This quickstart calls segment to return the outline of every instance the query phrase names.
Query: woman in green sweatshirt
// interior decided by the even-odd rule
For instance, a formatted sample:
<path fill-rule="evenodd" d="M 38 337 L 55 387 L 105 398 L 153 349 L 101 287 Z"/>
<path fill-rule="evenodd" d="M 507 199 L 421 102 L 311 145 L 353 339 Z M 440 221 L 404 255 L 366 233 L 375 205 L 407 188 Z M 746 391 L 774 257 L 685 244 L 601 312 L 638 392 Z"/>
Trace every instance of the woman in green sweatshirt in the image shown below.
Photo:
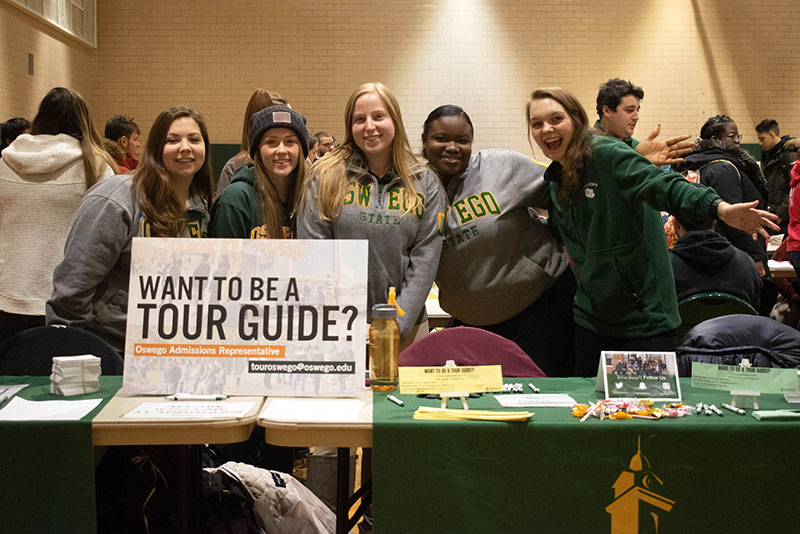
<path fill-rule="evenodd" d="M 308 153 L 308 135 L 304 117 L 292 109 L 282 105 L 266 107 L 252 116 L 249 145 L 250 155 L 254 163 L 246 163 L 237 170 L 230 185 L 226 188 L 213 207 L 209 233 L 211 237 L 257 239 L 293 238 L 295 234 L 294 214 L 302 192 L 302 183 L 305 173 L 305 159 Z"/>
<path fill-rule="evenodd" d="M 684 220 L 707 221 L 717 219 L 751 234 L 767 235 L 765 228 L 777 229 L 776 216 L 755 208 L 757 202 L 729 204 L 721 200 L 714 190 L 688 182 L 679 174 L 661 170 L 618 139 L 594 134 L 589 130 L 586 112 L 573 94 L 559 88 L 534 90 L 526 112 L 530 136 L 552 162 L 544 177 L 549 181 L 552 201 L 550 221 L 574 262 L 579 277 L 574 312 L 575 324 L 576 375 L 588 376 L 596 374 L 600 352 L 604 350 L 661 351 L 675 349 L 674 329 L 680 324 L 673 277 L 659 210 L 668 211 Z"/>

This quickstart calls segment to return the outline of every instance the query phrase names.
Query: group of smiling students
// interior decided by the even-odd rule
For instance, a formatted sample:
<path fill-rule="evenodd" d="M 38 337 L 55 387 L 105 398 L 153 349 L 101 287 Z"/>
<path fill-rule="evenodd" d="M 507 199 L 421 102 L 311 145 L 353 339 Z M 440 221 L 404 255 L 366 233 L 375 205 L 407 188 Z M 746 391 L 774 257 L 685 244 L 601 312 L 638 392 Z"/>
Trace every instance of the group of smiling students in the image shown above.
<path fill-rule="evenodd" d="M 390 285 L 397 289 L 397 303 L 406 313 L 398 319 L 403 347 L 428 332 L 425 301 L 435 279 L 442 306 L 453 318 L 454 323 L 484 328 L 515 341 L 549 376 L 594 375 L 600 350 L 670 350 L 675 344 L 673 333 L 680 320 L 659 210 L 670 211 L 685 220 L 710 221 L 717 218 L 752 235 L 774 227 L 775 217 L 749 203 L 727 204 L 712 189 L 692 184 L 676 173 L 665 172 L 624 143 L 591 130 L 585 110 L 575 96 L 559 88 L 535 90 L 527 106 L 528 135 L 552 162 L 547 169 L 521 153 L 491 149 L 472 154 L 473 125 L 466 111 L 450 104 L 433 110 L 425 121 L 422 136 L 425 166 L 412 153 L 396 97 L 381 83 L 365 83 L 350 96 L 345 109 L 345 139 L 339 147 L 307 167 L 308 136 L 303 115 L 285 105 L 271 105 L 249 116 L 248 154 L 252 162 L 239 166 L 230 184 L 212 205 L 208 131 L 201 115 L 180 106 L 163 111 L 151 127 L 142 164 L 133 174 L 103 178 L 86 192 L 74 218 L 62 260 L 53 274 L 54 291 L 47 305 L 47 322 L 89 328 L 121 351 L 124 342 L 131 241 L 135 236 L 299 239 L 366 239 L 369 243 L 368 308 L 386 301 Z M 531 207 L 549 211 L 548 219 L 536 217 Z"/>

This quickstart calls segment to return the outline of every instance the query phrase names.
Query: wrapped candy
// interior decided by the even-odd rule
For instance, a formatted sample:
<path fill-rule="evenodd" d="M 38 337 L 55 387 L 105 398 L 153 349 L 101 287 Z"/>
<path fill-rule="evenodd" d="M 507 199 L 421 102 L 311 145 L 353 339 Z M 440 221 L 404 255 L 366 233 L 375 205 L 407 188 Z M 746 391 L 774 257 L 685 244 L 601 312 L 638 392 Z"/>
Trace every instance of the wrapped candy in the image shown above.
<path fill-rule="evenodd" d="M 591 415 L 600 419 L 616 419 L 620 420 L 636 418 L 651 419 L 656 420 L 662 418 L 675 418 L 693 414 L 695 410 L 691 407 L 680 403 L 669 403 L 660 408 L 654 406 L 653 401 L 647 399 L 637 400 L 607 399 L 594 404 L 577 404 L 572 406 L 571 411 L 573 416 L 584 420 Z"/>

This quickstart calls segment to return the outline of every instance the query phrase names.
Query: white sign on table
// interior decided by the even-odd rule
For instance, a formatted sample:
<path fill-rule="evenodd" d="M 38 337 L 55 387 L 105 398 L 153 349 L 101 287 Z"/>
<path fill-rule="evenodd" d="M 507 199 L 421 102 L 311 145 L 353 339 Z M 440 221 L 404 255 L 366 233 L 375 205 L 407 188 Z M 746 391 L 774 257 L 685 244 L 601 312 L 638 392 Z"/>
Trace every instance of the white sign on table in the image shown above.
<path fill-rule="evenodd" d="M 363 390 L 365 370 L 367 251 L 367 241 L 301 240 L 185 239 L 136 238 L 133 243 L 128 308 L 123 392 L 133 394 L 169 394 L 179 392 L 202 394 L 304 396 L 356 396 Z"/>

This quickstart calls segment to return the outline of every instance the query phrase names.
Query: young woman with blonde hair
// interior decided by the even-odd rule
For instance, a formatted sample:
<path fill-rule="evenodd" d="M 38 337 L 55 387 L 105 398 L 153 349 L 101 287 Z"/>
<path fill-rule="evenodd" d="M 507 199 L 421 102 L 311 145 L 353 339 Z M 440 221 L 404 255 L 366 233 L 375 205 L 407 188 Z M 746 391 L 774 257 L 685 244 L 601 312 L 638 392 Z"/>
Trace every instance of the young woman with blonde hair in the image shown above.
<path fill-rule="evenodd" d="M 303 116 L 286 106 L 271 106 L 253 115 L 249 141 L 250 156 L 255 163 L 245 163 L 236 173 L 231 184 L 218 199 L 214 206 L 209 233 L 211 237 L 265 239 L 293 238 L 295 234 L 294 214 L 302 194 L 302 184 L 305 173 L 305 159 L 308 153 L 308 134 Z"/>
<path fill-rule="evenodd" d="M 44 325 L 45 303 L 50 294 L 53 271 L 60 260 L 71 220 L 86 190 L 101 179 L 112 175 L 116 165 L 103 149 L 100 137 L 94 127 L 85 102 L 77 92 L 57 86 L 49 91 L 40 104 L 38 112 L 32 123 L 32 133 L 20 135 L 4 152 L 0 164 L 0 286 L 0 341 L 24 329 Z"/>
<path fill-rule="evenodd" d="M 322 239 L 365 239 L 369 241 L 368 310 L 375 304 L 387 301 L 389 287 L 396 287 L 398 304 L 406 314 L 398 318 L 402 346 L 408 346 L 415 338 L 427 333 L 425 301 L 433 283 L 441 251 L 441 227 L 443 218 L 444 197 L 437 179 L 431 171 L 416 160 L 410 148 L 397 100 L 385 85 L 377 82 L 363 84 L 349 98 L 345 111 L 345 139 L 343 143 L 312 166 L 301 208 L 298 212 L 298 237 Z"/>
<path fill-rule="evenodd" d="M 149 133 L 143 159 L 133 175 L 118 175 L 105 179 L 87 192 L 76 213 L 67 240 L 63 260 L 55 270 L 53 277 L 53 295 L 47 303 L 47 323 L 85 328 L 102 337 L 120 352 L 124 349 L 132 238 L 137 237 L 201 237 L 206 233 L 209 217 L 208 206 L 211 199 L 211 170 L 208 158 L 209 140 L 204 120 L 198 112 L 186 107 L 174 107 L 161 112 L 155 120 Z"/>

